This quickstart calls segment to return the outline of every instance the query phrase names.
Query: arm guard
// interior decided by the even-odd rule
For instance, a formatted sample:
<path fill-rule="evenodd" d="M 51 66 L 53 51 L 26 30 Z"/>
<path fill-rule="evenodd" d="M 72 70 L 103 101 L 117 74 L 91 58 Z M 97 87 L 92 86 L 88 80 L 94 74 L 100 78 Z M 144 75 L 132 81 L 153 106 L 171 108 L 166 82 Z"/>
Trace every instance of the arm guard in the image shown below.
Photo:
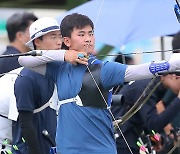
<path fill-rule="evenodd" d="M 160 72 L 165 72 L 170 71 L 168 72 L 174 71 L 180 69 L 180 53 L 173 53 L 169 61 L 168 62 L 164 61 L 149 63 L 142 64 L 138 65 L 129 65 L 126 70 L 125 75 L 125 82 L 128 82 L 134 80 L 139 80 L 148 78 L 152 78 L 153 76 L 158 74 Z"/>

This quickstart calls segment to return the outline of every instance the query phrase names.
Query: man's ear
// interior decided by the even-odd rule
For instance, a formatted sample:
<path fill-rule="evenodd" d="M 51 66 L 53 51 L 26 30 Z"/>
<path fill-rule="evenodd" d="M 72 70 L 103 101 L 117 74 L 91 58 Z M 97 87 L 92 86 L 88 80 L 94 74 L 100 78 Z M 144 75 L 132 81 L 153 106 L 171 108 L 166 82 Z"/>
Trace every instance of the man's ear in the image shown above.
<path fill-rule="evenodd" d="M 23 42 L 23 32 L 20 32 L 20 31 L 16 33 L 16 39 L 19 41 Z"/>
<path fill-rule="evenodd" d="M 64 44 L 68 47 L 70 47 L 71 43 L 70 38 L 68 37 L 64 37 Z"/>

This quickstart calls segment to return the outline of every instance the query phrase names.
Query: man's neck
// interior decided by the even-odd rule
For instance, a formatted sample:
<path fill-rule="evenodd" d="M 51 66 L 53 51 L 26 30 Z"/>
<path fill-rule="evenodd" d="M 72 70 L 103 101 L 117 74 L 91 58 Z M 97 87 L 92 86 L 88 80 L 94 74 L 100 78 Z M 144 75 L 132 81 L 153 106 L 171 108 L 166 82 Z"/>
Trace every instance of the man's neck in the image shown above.
<path fill-rule="evenodd" d="M 17 49 L 20 53 L 25 53 L 29 50 L 26 49 L 28 48 L 20 44 L 13 42 L 12 43 L 11 41 L 10 46 L 12 46 Z"/>

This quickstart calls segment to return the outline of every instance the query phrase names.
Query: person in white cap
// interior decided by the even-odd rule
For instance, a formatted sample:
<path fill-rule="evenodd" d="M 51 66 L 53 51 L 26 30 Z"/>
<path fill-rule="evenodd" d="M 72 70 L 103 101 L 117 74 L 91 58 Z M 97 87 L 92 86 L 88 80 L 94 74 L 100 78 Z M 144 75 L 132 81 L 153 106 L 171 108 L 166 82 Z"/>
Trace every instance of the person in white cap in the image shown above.
<path fill-rule="evenodd" d="M 62 36 L 59 30 L 59 25 L 56 20 L 53 20 L 49 17 L 44 17 L 39 20 L 35 21 L 32 26 L 31 25 L 29 30 L 30 34 L 30 42 L 29 40 L 26 44 L 29 48 L 33 50 L 39 47 L 38 46 L 34 41 L 35 41 L 39 40 L 42 36 L 46 38 L 50 37 L 48 38 L 50 39 L 44 39 L 47 43 L 51 43 L 50 41 L 62 40 Z M 42 45 L 41 50 L 49 50 L 49 48 L 53 48 L 47 44 L 43 44 L 43 47 Z M 57 50 L 61 48 L 59 41 L 58 43 L 57 41 L 55 45 L 58 45 L 54 48 Z M 51 32 L 53 33 L 50 33 Z"/>
<path fill-rule="evenodd" d="M 57 103 L 56 99 L 57 95 L 54 96 L 53 93 L 55 88 L 54 83 L 52 80 L 45 78 L 41 75 L 28 69 L 24 68 L 20 73 L 20 76 L 16 80 L 14 86 L 14 93 L 16 98 L 16 102 L 17 108 L 19 114 L 17 122 L 13 124 L 13 132 L 12 134 L 13 138 L 12 145 L 12 150 L 13 154 L 20 154 L 18 153 L 27 154 L 50 154 L 50 147 L 55 146 L 55 142 L 56 126 L 57 122 L 56 107 L 50 102 Z M 57 50 L 61 49 L 62 42 L 62 38 L 59 25 L 55 19 L 48 17 L 44 17 L 37 20 L 30 26 L 29 31 L 31 40 L 27 44 L 31 49 L 42 50 Z"/>
<path fill-rule="evenodd" d="M 61 33 L 64 39 L 63 42 L 67 49 L 73 49 L 77 51 L 63 51 L 55 52 L 51 51 L 45 52 L 41 56 L 35 57 L 30 56 L 26 57 L 19 57 L 20 64 L 44 75 L 48 78 L 50 78 L 56 83 L 58 91 L 58 95 L 61 105 L 58 114 L 58 124 L 56 137 L 57 151 L 58 154 L 115 154 L 117 153 L 110 108 L 111 100 L 111 91 L 114 86 L 122 85 L 124 82 L 146 78 L 150 78 L 162 71 L 172 71 L 180 68 L 180 54 L 174 55 L 171 58 L 168 62 L 163 61 L 136 65 L 128 65 L 112 62 L 103 62 L 97 59 L 93 55 L 95 43 L 94 28 L 93 22 L 86 16 L 81 14 L 73 13 L 73 14 L 65 16 L 61 23 Z M 76 65 L 75 66 L 69 63 L 70 62 Z M 89 55 L 89 59 L 85 56 Z"/>

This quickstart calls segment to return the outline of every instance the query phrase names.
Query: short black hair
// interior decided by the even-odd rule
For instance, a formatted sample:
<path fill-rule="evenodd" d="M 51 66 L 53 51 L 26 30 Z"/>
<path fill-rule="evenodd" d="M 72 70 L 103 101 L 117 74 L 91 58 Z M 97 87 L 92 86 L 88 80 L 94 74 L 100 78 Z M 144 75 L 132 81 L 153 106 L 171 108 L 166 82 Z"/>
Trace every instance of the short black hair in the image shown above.
<path fill-rule="evenodd" d="M 86 26 L 90 25 L 92 28 L 93 31 L 94 29 L 94 25 L 92 21 L 88 16 L 76 13 L 74 13 L 69 15 L 68 15 L 64 17 L 60 25 L 61 33 L 63 37 L 71 37 L 71 34 L 74 28 L 80 29 Z M 62 48 L 67 49 L 68 49 L 63 42 L 62 47 Z"/>
<path fill-rule="evenodd" d="M 80 14 L 76 13 L 72 13 L 74 14 L 67 15 L 66 18 L 65 16 L 61 23 L 60 27 L 62 36 L 65 37 L 71 37 L 71 34 L 74 28 L 78 28 L 79 29 L 84 27 L 88 25 L 90 25 L 94 31 L 94 25 L 92 21 L 91 20 L 90 18 L 85 15 Z"/>
<path fill-rule="evenodd" d="M 37 20 L 38 19 L 33 13 L 23 12 L 18 12 L 20 13 L 16 13 L 11 16 L 7 21 L 6 28 L 8 35 L 9 41 L 12 42 L 15 40 L 16 34 L 16 33 L 21 31 L 24 32 L 25 32 L 27 27 L 29 26 L 31 21 L 33 21 L 33 22 Z"/>

